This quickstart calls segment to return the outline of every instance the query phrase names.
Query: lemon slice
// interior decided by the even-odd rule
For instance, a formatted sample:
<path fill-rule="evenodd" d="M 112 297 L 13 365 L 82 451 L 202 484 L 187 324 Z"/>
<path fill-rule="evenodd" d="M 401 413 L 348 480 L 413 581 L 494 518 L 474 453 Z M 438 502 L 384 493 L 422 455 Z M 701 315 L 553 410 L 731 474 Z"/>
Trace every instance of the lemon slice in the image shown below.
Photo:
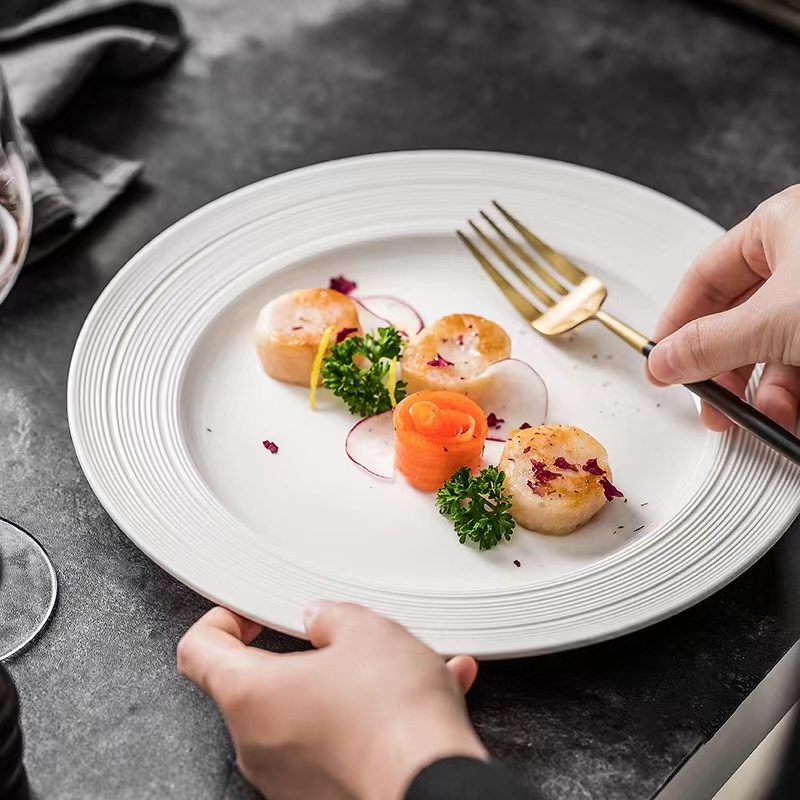
<path fill-rule="evenodd" d="M 395 392 L 397 381 L 397 358 L 392 358 L 389 366 L 387 387 L 393 409 L 397 404 Z"/>
<path fill-rule="evenodd" d="M 309 400 L 310 408 L 314 411 L 316 403 L 316 392 L 323 360 L 327 351 L 333 333 L 334 327 L 331 325 L 326 328 L 322 335 L 312 366 L 310 378 L 310 387 Z"/>

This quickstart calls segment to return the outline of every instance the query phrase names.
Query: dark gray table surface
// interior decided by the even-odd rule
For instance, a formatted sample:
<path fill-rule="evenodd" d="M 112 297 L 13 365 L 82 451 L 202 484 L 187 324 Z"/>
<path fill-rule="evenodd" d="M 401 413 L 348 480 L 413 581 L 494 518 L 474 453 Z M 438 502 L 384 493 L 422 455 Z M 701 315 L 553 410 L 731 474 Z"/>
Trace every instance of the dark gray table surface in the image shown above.
<path fill-rule="evenodd" d="M 183 61 L 157 81 L 136 88 L 93 84 L 57 127 L 147 164 L 146 180 L 85 235 L 22 277 L 0 314 L 0 513 L 35 532 L 53 555 L 62 583 L 58 611 L 42 639 L 10 664 L 22 695 L 29 771 L 42 798 L 221 798 L 231 777 L 231 748 L 215 709 L 175 674 L 174 645 L 208 604 L 148 561 L 111 522 L 83 479 L 70 442 L 65 410 L 66 379 L 71 351 L 83 320 L 107 281 L 153 236 L 197 206 L 251 181 L 314 162 L 361 153 L 414 148 L 468 148 L 513 151 L 572 161 L 623 175 L 672 195 L 726 225 L 734 224 L 760 200 L 800 177 L 800 43 L 709 2 L 610 0 L 601 3 L 503 0 L 180 0 L 194 43 Z M 779 569 L 800 550 L 800 533 L 794 532 L 743 577 L 694 609 L 641 633 L 576 653 L 485 666 L 469 702 L 477 727 L 491 749 L 550 800 L 647 800 L 694 749 L 707 740 L 800 635 L 800 613 Z M 273 635 L 265 643 L 286 650 L 293 641 Z"/>

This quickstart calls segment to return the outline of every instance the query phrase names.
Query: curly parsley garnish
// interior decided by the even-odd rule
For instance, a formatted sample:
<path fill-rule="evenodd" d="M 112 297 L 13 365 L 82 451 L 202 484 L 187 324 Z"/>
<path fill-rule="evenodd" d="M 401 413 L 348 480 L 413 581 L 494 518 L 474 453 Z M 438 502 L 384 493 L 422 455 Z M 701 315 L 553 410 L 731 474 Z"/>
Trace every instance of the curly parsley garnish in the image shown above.
<path fill-rule="evenodd" d="M 396 404 L 406 396 L 404 381 L 396 381 L 391 389 L 385 385 L 385 378 L 389 375 L 392 361 L 400 360 L 403 343 L 400 333 L 393 327 L 377 328 L 377 333 L 349 337 L 331 347 L 330 354 L 324 359 L 321 372 L 323 386 L 344 401 L 351 413 L 363 417 L 369 416 L 390 410 L 394 405 L 392 395 Z M 360 366 L 357 361 L 368 360 L 368 365 Z"/>
<path fill-rule="evenodd" d="M 468 467 L 461 467 L 437 492 L 437 504 L 441 513 L 453 521 L 455 531 L 462 544 L 469 540 L 478 544 L 480 550 L 489 550 L 504 540 L 510 540 L 516 524 L 510 513 L 511 500 L 504 487 L 505 474 L 494 466 L 489 466 L 473 477 Z"/>

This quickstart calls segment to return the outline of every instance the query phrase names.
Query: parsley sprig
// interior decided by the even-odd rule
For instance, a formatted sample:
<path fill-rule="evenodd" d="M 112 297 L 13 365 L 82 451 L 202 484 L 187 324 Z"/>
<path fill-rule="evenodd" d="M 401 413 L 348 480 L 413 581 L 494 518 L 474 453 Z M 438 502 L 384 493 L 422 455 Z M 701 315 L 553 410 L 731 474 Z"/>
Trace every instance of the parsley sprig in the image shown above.
<path fill-rule="evenodd" d="M 385 383 L 392 359 L 401 359 L 403 342 L 400 332 L 392 327 L 381 327 L 373 334 L 369 333 L 363 336 L 352 336 L 332 346 L 330 353 L 324 360 L 321 372 L 323 386 L 344 401 L 351 413 L 363 417 L 369 416 L 390 410 L 393 405 L 391 395 Z M 394 396 L 397 403 L 405 397 L 405 382 L 397 381 L 394 387 Z M 363 359 L 367 361 L 367 365 L 361 366 Z"/>
<path fill-rule="evenodd" d="M 510 513 L 511 499 L 504 489 L 505 474 L 493 465 L 481 471 L 478 475 L 473 475 L 468 467 L 461 467 L 437 492 L 437 504 L 441 513 L 451 519 L 461 544 L 469 540 L 478 544 L 480 550 L 489 550 L 504 540 L 510 540 L 516 523 Z"/>

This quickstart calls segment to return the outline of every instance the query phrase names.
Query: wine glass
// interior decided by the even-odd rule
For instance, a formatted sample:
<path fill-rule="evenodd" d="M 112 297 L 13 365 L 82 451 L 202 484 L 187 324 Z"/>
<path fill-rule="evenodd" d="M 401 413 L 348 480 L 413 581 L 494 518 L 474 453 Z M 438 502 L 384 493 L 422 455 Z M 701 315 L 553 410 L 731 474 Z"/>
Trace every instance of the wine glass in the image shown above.
<path fill-rule="evenodd" d="M 46 624 L 55 606 L 57 590 L 56 573 L 46 552 L 36 539 L 16 525 L 1 517 L 3 509 L 0 505 L 0 662 L 18 652 L 33 640 Z M 0 71 L 0 304 L 6 298 L 22 268 L 30 240 L 32 225 L 32 205 L 31 194 L 23 159 L 23 132 L 13 113 L 4 81 Z"/>

